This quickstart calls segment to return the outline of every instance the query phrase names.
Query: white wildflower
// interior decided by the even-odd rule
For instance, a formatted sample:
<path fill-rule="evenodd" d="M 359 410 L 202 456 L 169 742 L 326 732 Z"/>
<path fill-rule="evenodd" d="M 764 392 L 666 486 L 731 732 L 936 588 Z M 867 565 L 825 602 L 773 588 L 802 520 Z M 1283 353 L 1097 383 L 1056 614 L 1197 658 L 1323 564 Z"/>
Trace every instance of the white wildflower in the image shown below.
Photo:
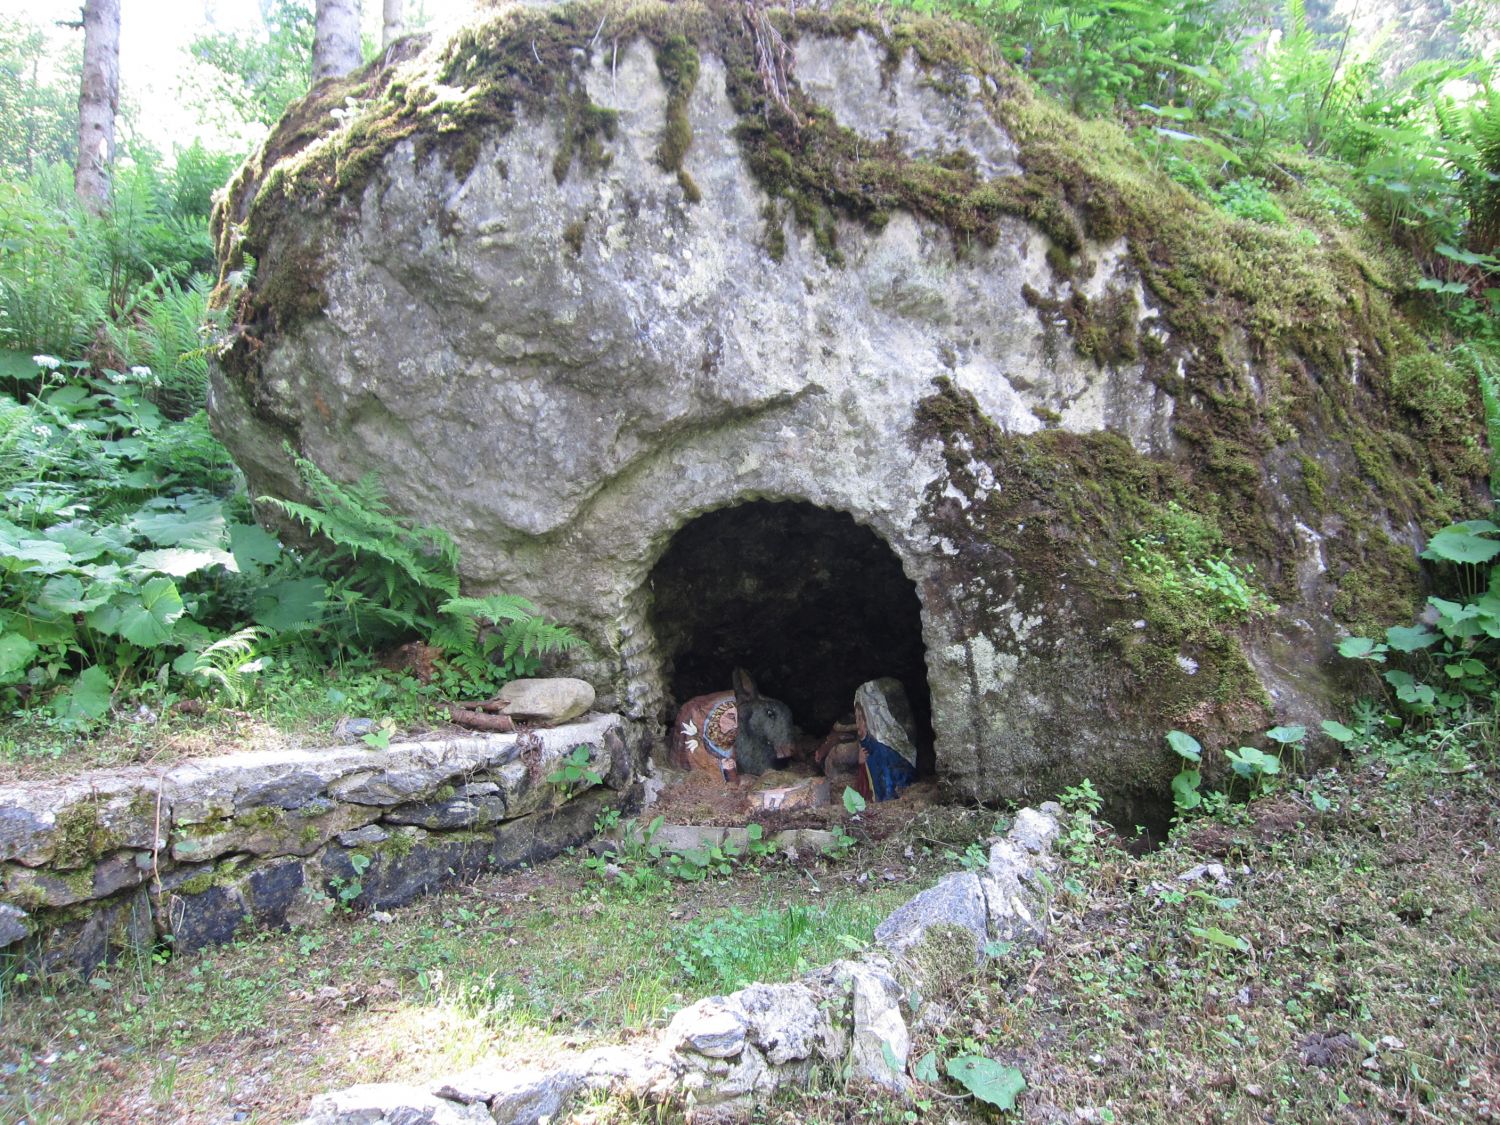
<path fill-rule="evenodd" d="M 43 438 L 51 436 L 51 431 L 49 427 L 44 425 L 33 425 L 30 431 L 35 435 Z"/>
<path fill-rule="evenodd" d="M 130 375 L 139 380 L 144 380 L 152 377 L 152 369 L 148 366 L 141 365 L 130 367 Z"/>
<path fill-rule="evenodd" d="M 80 433 L 84 432 L 88 429 L 83 423 L 77 422 L 71 422 L 66 425 L 69 432 Z"/>
<path fill-rule="evenodd" d="M 49 370 L 55 370 L 61 365 L 61 360 L 57 357 L 45 354 L 39 354 L 32 357 L 32 361 L 37 366 Z"/>
<path fill-rule="evenodd" d="M 119 372 L 112 370 L 106 370 L 105 375 L 111 383 L 117 385 L 125 383 L 128 377 Z"/>

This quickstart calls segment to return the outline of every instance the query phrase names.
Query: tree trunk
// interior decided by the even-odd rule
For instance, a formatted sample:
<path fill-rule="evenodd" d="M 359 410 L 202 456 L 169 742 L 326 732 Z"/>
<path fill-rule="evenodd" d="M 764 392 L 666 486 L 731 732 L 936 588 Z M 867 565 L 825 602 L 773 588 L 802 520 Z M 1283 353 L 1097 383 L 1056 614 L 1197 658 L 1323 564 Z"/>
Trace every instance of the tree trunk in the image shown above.
<path fill-rule="evenodd" d="M 314 39 L 312 79 L 316 83 L 326 78 L 343 76 L 357 68 L 361 62 L 360 23 L 360 0 L 317 0 Z"/>
<path fill-rule="evenodd" d="M 115 154 L 115 124 L 119 99 L 120 0 L 86 0 L 82 16 L 85 36 L 79 111 L 79 141 L 75 183 L 76 195 L 83 204 L 96 212 L 102 212 L 107 206 L 110 189 L 110 173 Z"/>
<path fill-rule="evenodd" d="M 383 0 L 383 19 L 382 50 L 388 50 L 392 43 L 404 33 L 404 0 Z"/>

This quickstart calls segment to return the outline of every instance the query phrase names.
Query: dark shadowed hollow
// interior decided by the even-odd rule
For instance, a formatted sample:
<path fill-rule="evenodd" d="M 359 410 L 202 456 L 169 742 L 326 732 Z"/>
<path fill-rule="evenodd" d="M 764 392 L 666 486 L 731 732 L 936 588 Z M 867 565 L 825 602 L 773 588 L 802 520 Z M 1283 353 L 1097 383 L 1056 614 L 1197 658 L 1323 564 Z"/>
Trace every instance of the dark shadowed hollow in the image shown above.
<path fill-rule="evenodd" d="M 747 668 L 763 694 L 786 701 L 803 731 L 819 737 L 851 713 L 854 691 L 865 680 L 889 675 L 902 681 L 916 719 L 920 769 L 928 775 L 933 771 L 933 737 L 918 595 L 893 552 L 876 534 L 846 514 L 801 502 L 753 501 L 707 513 L 679 530 L 650 577 L 653 593 L 652 626 L 664 656 L 666 681 L 676 704 L 703 693 L 728 689 L 734 666 Z"/>

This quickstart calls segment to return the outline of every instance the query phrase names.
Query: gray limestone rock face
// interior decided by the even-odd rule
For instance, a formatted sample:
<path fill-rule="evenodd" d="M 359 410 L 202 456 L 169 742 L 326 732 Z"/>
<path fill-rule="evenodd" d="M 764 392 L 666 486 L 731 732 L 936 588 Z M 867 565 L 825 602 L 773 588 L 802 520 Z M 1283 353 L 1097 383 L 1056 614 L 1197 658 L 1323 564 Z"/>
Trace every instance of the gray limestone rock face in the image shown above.
<path fill-rule="evenodd" d="M 26 938 L 30 931 L 26 924 L 28 915 L 21 909 L 8 903 L 0 903 L 0 949 Z"/>
<path fill-rule="evenodd" d="M 379 1083 L 351 1087 L 315 1097 L 301 1125 L 493 1125 L 496 1120 L 483 1104 L 467 1105 L 440 1097 L 419 1088 L 392 1083 Z"/>
<path fill-rule="evenodd" d="M 973 104 L 988 80 L 972 75 L 962 75 L 957 89 L 927 81 L 912 52 L 902 54 L 895 75 L 887 74 L 888 51 L 866 32 L 847 39 L 811 35 L 797 41 L 795 75 L 800 87 L 861 137 L 877 143 L 893 137 L 905 153 L 915 156 L 942 156 L 945 152 L 964 151 L 972 156 L 984 177 L 1018 175 L 1017 146 L 989 114 L 972 113 Z"/>
<path fill-rule="evenodd" d="M 654 612 L 653 568 L 699 515 L 761 502 L 809 505 L 870 529 L 896 561 L 919 602 L 920 671 L 937 776 L 964 798 L 1021 800 L 1090 777 L 1110 794 L 1149 793 L 1167 803 L 1173 764 L 1160 732 L 1190 719 L 1205 729 L 1264 730 L 1267 704 L 1304 719 L 1337 686 L 1324 670 L 1342 550 L 1364 550 L 1301 486 L 1303 461 L 1355 465 L 1338 419 L 1363 402 L 1357 348 L 1341 340 L 1301 363 L 1303 411 L 1286 420 L 1241 325 L 1208 344 L 1178 330 L 1165 296 L 1148 286 L 1148 230 L 1122 233 L 1110 201 L 1043 167 L 1049 154 L 1006 123 L 1008 101 L 1026 98 L 1002 66 L 926 62 L 878 26 L 838 35 L 812 11 L 789 20 L 796 104 L 830 113 L 850 156 L 907 183 L 962 181 L 990 223 L 983 238 L 963 235 L 929 205 L 892 198 L 794 207 L 767 164 L 799 165 L 787 132 L 754 149 L 760 115 L 746 113 L 738 13 L 721 41 L 698 41 L 696 81 L 677 90 L 649 27 L 602 36 L 572 26 L 567 12 L 511 11 L 372 80 L 367 121 L 429 105 L 431 116 L 352 159 L 355 133 L 314 96 L 247 165 L 217 220 L 232 270 L 241 250 L 257 260 L 237 343 L 212 375 L 212 417 L 257 492 L 295 496 L 300 488 L 283 441 L 340 480 L 378 472 L 396 512 L 446 529 L 460 548 L 466 592 L 521 594 L 589 643 L 564 666 L 595 689 L 600 707 L 659 724 L 681 700 Z M 1189 642 L 1168 615 L 1146 615 L 1124 544 L 1149 532 L 1149 508 L 1179 494 L 1221 512 L 1283 606 L 1260 634 Z M 494 122 L 443 116 L 486 99 L 494 57 L 543 58 L 539 42 L 571 77 L 517 79 L 521 109 Z M 401 787 L 368 788 L 358 775 L 327 779 L 343 797 L 389 808 L 426 798 L 442 770 L 416 769 Z M 1377 496 L 1371 533 L 1389 546 L 1410 539 L 1411 515 Z M 1162 181 L 1161 226 L 1199 205 Z M 679 169 L 662 163 L 668 126 L 692 133 Z M 1250 512 L 1217 495 L 1231 477 L 1256 498 Z M 270 805 L 300 796 L 300 784 L 254 795 Z M 1130 182 L 1157 185 L 1149 168 L 1129 164 Z M 600 128 L 581 137 L 579 103 Z M 1242 411 L 1211 414 L 1224 394 Z M 1314 541 L 1319 559 L 1294 575 Z M 1223 375 L 1198 373 L 1226 355 Z M 1254 417 L 1250 438 L 1229 427 Z"/>
<path fill-rule="evenodd" d="M 891 975 L 869 965 L 845 962 L 840 965 L 848 974 L 852 993 L 852 1025 L 849 1062 L 851 1076 L 896 1091 L 904 1091 L 909 1086 L 904 1070 L 911 1048 L 910 1032 L 900 1009 L 901 989 Z"/>
<path fill-rule="evenodd" d="M 816 994 L 803 983 L 780 985 L 753 984 L 735 994 L 741 1009 L 748 1017 L 750 1042 L 759 1048 L 772 1066 L 782 1066 L 790 1062 L 818 1058 L 829 1060 L 835 1058 L 835 1048 L 838 1040 Z"/>
<path fill-rule="evenodd" d="M 957 872 L 946 877 L 889 915 L 875 930 L 875 941 L 898 957 L 922 943 L 929 931 L 937 927 L 948 927 L 972 935 L 975 961 L 979 959 L 988 934 L 988 915 L 984 891 L 978 876 L 970 872 Z"/>
<path fill-rule="evenodd" d="M 152 922 L 151 903 L 144 887 L 100 903 L 97 910 L 82 918 L 52 927 L 36 961 L 45 972 L 77 972 L 85 975 L 127 951 L 143 954 L 149 952 L 157 934 Z"/>
<path fill-rule="evenodd" d="M 670 1023 L 665 1036 L 666 1042 L 677 1050 L 717 1059 L 736 1057 L 743 1051 L 747 1042 L 748 1025 L 743 1013 L 722 997 L 711 997 L 679 1012 Z"/>
<path fill-rule="evenodd" d="M 33 785 L 0 786 L 0 861 L 13 861 L 29 867 L 45 865 L 59 870 L 84 868 L 113 850 L 124 848 L 151 849 L 158 824 L 156 782 L 141 775 L 97 774 L 86 780 Z"/>

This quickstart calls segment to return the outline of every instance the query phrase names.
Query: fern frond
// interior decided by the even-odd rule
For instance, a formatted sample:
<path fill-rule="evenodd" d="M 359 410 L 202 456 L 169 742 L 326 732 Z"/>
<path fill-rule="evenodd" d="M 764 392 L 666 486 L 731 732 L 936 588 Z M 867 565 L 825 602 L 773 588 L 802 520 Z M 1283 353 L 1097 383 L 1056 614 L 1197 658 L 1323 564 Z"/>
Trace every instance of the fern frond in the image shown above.
<path fill-rule="evenodd" d="M 198 662 L 208 662 L 234 661 L 249 657 L 254 651 L 265 630 L 256 626 L 248 626 L 217 640 L 200 651 L 198 655 Z"/>
<path fill-rule="evenodd" d="M 442 596 L 458 596 L 457 547 L 447 533 L 435 527 L 410 527 L 391 513 L 378 478 L 372 473 L 349 485 L 337 482 L 307 458 L 292 457 L 312 501 L 308 504 L 271 497 L 262 498 L 322 539 L 332 548 L 332 556 L 346 555 L 352 575 L 365 592 L 383 601 L 397 603 L 421 616 L 431 613 L 431 605 Z"/>
<path fill-rule="evenodd" d="M 258 626 L 248 626 L 224 637 L 207 646 L 197 654 L 188 675 L 217 687 L 233 706 L 242 706 L 248 698 L 247 676 L 259 670 L 259 662 L 253 659 L 257 645 L 266 631 Z"/>
<path fill-rule="evenodd" d="M 516 655 L 527 656 L 539 656 L 554 652 L 567 651 L 581 646 L 582 640 L 565 627 L 548 621 L 540 617 L 529 617 L 508 623 L 502 630 L 502 653 L 506 660 L 514 659 Z"/>
<path fill-rule="evenodd" d="M 477 619 L 496 624 L 509 621 L 516 621 L 537 615 L 536 607 L 524 597 L 502 594 L 494 594 L 482 598 L 466 597 L 456 597 L 448 600 L 438 607 L 441 613 L 455 617 Z"/>

